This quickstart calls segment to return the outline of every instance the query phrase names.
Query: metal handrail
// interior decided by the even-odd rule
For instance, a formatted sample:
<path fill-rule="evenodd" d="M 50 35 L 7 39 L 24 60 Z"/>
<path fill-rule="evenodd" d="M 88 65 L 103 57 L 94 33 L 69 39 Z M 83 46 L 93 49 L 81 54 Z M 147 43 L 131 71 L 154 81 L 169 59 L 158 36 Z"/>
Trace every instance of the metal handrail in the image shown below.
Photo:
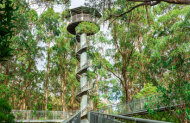
<path fill-rule="evenodd" d="M 115 104 L 111 104 L 102 108 L 99 109 L 102 109 L 107 108 L 111 106 L 114 107 L 112 106 L 117 106 L 125 104 L 125 105 L 131 103 L 141 101 L 145 100 L 144 101 L 150 100 L 149 99 L 149 98 L 158 96 L 157 97 L 162 96 L 159 94 L 154 95 L 156 94 L 152 95 L 151 95 L 144 97 L 135 99 L 130 101 L 126 103 L 124 102 Z"/>
<path fill-rule="evenodd" d="M 97 112 L 112 114 L 127 115 L 132 115 L 144 112 L 148 112 L 147 111 L 146 103 L 151 103 L 152 109 L 158 110 L 159 109 L 157 107 L 159 103 L 160 109 L 163 108 L 163 109 L 166 108 L 165 104 L 163 104 L 159 98 L 162 96 L 160 94 L 154 95 L 150 97 L 141 98 L 130 101 L 130 102 L 118 104 L 106 106 L 106 107 L 99 109 L 97 109 Z M 176 102 L 177 101 L 173 100 L 171 106 L 174 107 L 172 106 L 177 106 Z"/>
<path fill-rule="evenodd" d="M 78 90 L 76 90 L 75 94 L 76 96 L 83 92 L 87 90 L 90 90 L 92 88 L 93 84 L 92 81 L 90 84 L 89 82 L 83 86 Z"/>
<path fill-rule="evenodd" d="M 81 117 L 82 117 L 88 114 L 88 110 L 89 112 L 92 108 L 88 105 L 83 109 L 81 111 Z"/>
<path fill-rule="evenodd" d="M 119 122 L 119 119 L 130 121 L 132 121 L 144 123 L 169 123 L 171 122 L 167 122 L 161 121 L 153 120 L 138 118 L 130 117 L 119 115 L 115 115 L 102 113 L 90 111 L 89 114 L 90 115 L 89 118 L 90 123 L 95 123 L 102 122 L 102 120 L 104 120 L 108 119 L 109 121 L 118 120 Z M 92 117 L 94 118 L 91 118 Z M 99 122 L 96 122 L 97 121 Z"/>
<path fill-rule="evenodd" d="M 98 18 L 90 16 L 92 15 L 90 14 L 77 14 L 73 16 L 72 16 L 70 20 L 69 19 L 69 23 L 73 22 L 72 23 L 83 21 L 87 21 L 94 22 L 96 23 L 98 20 Z"/>
<path fill-rule="evenodd" d="M 88 47 L 87 43 L 84 43 L 81 47 L 80 43 L 77 43 L 76 50 L 75 48 L 75 53 L 78 54 L 78 52 L 84 48 Z"/>
<path fill-rule="evenodd" d="M 12 110 L 13 115 L 15 116 L 15 120 L 21 120 L 19 121 L 30 120 L 42 120 L 40 121 L 49 120 L 63 120 L 68 118 L 77 112 L 78 112 L 78 110 L 74 111 L 42 111 L 26 110 Z M 46 113 L 46 117 L 45 115 Z"/>
<path fill-rule="evenodd" d="M 76 123 L 80 123 L 80 118 L 81 112 L 80 111 L 78 112 L 74 115 L 68 119 L 62 122 L 63 123 L 74 123 L 72 122 Z"/>
<path fill-rule="evenodd" d="M 81 67 L 79 66 L 76 67 L 75 73 L 77 74 L 84 69 L 85 69 L 91 66 L 92 65 L 92 61 L 91 60 L 89 61 Z"/>

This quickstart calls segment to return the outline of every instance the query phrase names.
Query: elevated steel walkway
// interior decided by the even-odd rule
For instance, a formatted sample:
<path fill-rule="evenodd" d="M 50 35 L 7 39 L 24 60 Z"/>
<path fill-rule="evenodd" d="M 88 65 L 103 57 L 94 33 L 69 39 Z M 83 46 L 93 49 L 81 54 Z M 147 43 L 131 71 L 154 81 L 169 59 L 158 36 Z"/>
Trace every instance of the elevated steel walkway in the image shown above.
<path fill-rule="evenodd" d="M 167 105 L 162 103 L 162 96 L 157 94 L 158 95 L 153 95 L 146 97 L 138 99 L 135 99 L 127 103 L 123 103 L 114 105 L 110 105 L 93 111 L 90 111 L 89 107 L 84 109 L 87 114 L 88 111 L 88 121 L 91 123 L 123 123 L 123 121 L 133 121 L 141 123 L 164 123 L 166 122 L 152 120 L 146 119 L 136 118 L 130 117 L 132 116 L 149 113 L 148 112 L 147 110 L 148 106 L 152 110 L 156 110 L 163 111 L 169 108 L 174 108 L 179 105 L 183 103 L 175 100 L 171 100 L 171 104 Z M 81 121 L 81 113 L 85 112 L 83 111 L 62 112 L 60 111 L 50 111 L 46 112 L 46 119 L 45 116 L 45 111 L 22 111 L 14 110 L 12 111 L 15 116 L 16 120 L 16 122 L 21 122 L 19 121 L 26 122 L 51 122 L 76 123 L 80 123 Z"/>
<path fill-rule="evenodd" d="M 78 110 L 74 111 L 62 112 L 64 111 L 46 111 L 48 112 L 43 111 L 39 111 L 25 110 L 12 110 L 13 115 L 14 113 L 15 118 L 15 122 L 25 122 L 30 123 L 28 122 L 35 123 L 44 123 L 42 122 L 57 123 L 63 122 L 65 121 L 79 112 Z"/>
<path fill-rule="evenodd" d="M 163 111 L 167 109 L 168 109 L 168 105 L 162 103 L 162 95 L 158 94 L 154 95 L 152 95 L 145 97 L 137 99 L 135 99 L 131 101 L 126 103 L 122 103 L 113 105 L 109 105 L 100 109 L 98 109 L 95 111 L 102 113 L 117 115 L 130 116 L 132 116 L 144 114 L 148 113 L 147 109 L 150 108 L 152 110 L 156 110 Z M 172 100 L 170 105 L 169 103 L 169 108 L 174 108 L 179 105 L 176 100 L 173 100 Z"/>

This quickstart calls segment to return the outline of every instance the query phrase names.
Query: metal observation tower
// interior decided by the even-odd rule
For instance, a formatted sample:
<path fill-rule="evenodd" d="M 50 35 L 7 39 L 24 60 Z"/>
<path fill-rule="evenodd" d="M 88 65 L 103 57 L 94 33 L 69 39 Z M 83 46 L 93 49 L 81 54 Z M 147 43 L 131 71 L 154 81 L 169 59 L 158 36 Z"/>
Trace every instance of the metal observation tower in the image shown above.
<path fill-rule="evenodd" d="M 88 91 L 90 88 L 90 84 L 87 79 L 87 70 L 90 65 L 90 64 L 88 61 L 87 49 L 88 47 L 87 40 L 87 36 L 93 35 L 95 33 L 86 33 L 84 32 L 79 34 L 76 33 L 75 28 L 82 22 L 89 22 L 97 24 L 98 19 L 102 16 L 101 15 L 96 9 L 82 6 L 76 8 L 70 9 L 70 20 L 67 29 L 71 34 L 76 35 L 76 40 L 77 44 L 76 51 L 76 56 L 79 62 L 80 62 L 79 66 L 76 67 L 76 77 L 77 79 L 80 83 L 80 89 L 77 93 L 76 96 L 80 98 L 80 102 L 81 119 L 83 123 L 88 123 L 87 117 L 87 113 L 89 108 Z"/>

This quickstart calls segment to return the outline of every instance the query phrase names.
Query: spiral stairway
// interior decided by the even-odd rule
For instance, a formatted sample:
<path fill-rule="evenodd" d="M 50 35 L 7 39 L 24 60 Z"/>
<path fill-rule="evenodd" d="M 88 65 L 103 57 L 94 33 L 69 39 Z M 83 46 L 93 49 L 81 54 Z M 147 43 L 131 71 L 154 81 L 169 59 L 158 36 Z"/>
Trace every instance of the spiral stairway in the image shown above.
<path fill-rule="evenodd" d="M 87 117 L 87 113 L 89 108 L 88 93 L 89 89 L 92 87 L 92 83 L 88 82 L 87 79 L 87 71 L 89 67 L 91 64 L 88 59 L 87 50 L 89 46 L 88 47 L 87 40 L 87 36 L 93 35 L 95 33 L 86 33 L 84 32 L 79 34 L 76 33 L 75 28 L 82 22 L 89 22 L 97 24 L 97 20 L 101 17 L 101 14 L 95 9 L 81 6 L 81 7 L 70 9 L 70 21 L 67 28 L 68 32 L 69 32 L 77 37 L 74 38 L 76 38 L 77 46 L 75 51 L 77 60 L 78 60 L 80 64 L 76 67 L 76 77 L 77 79 L 80 83 L 80 88 L 76 93 L 76 97 L 78 97 L 79 98 L 81 103 L 80 108 L 80 112 L 81 118 L 82 123 L 88 123 Z"/>

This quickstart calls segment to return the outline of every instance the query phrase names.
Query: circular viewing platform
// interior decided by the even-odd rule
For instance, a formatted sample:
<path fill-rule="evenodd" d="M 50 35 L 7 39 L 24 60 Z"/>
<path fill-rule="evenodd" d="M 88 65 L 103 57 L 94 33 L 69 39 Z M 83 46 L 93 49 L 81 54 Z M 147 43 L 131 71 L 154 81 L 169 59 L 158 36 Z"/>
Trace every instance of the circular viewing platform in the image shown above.
<path fill-rule="evenodd" d="M 82 6 L 77 8 L 71 9 L 70 10 L 70 20 L 69 20 L 67 29 L 68 31 L 69 32 L 74 35 L 76 35 L 75 27 L 80 23 L 85 21 L 94 23 L 98 23 L 97 22 L 101 16 L 101 15 L 97 10 L 93 8 L 90 8 Z"/>
<path fill-rule="evenodd" d="M 86 21 L 94 23 L 97 23 L 98 19 L 99 18 L 93 17 L 91 16 L 93 15 L 87 14 L 76 14 L 78 15 L 71 16 L 71 18 L 69 22 L 67 23 L 69 23 L 67 29 L 71 34 L 76 35 L 75 27 L 80 23 Z"/>

